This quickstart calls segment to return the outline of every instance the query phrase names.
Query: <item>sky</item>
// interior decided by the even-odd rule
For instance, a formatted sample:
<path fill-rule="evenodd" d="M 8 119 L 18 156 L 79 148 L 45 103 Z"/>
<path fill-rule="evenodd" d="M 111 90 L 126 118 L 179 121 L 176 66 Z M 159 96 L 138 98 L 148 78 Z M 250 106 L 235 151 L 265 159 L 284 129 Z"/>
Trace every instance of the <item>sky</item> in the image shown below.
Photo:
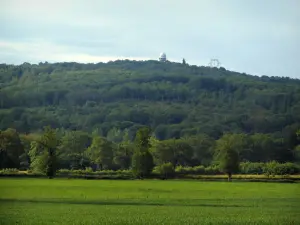
<path fill-rule="evenodd" d="M 174 0 L 58 0 L 0 0 L 0 63 L 19 64 L 24 62 L 37 63 L 46 61 L 51 62 L 82 62 L 86 63 L 105 62 L 112 60 L 123 59 L 141 60 L 158 59 L 160 53 L 165 52 L 169 60 L 179 62 L 184 58 L 191 65 L 207 66 L 210 60 L 217 58 L 226 69 L 255 75 L 282 76 L 287 77 L 300 78 L 300 0 Z"/>

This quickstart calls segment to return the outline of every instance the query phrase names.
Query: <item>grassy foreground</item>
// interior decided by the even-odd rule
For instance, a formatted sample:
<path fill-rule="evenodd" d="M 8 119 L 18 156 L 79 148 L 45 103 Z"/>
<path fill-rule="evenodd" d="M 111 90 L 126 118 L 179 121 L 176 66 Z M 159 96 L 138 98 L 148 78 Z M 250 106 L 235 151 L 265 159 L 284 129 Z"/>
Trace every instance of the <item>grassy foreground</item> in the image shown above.
<path fill-rule="evenodd" d="M 275 183 L 213 182 L 181 181 L 166 181 L 152 180 L 130 181 L 88 180 L 46 179 L 29 179 L 1 178 L 0 183 L 0 224 L 67 224 L 155 224 L 159 225 L 168 224 L 260 224 L 300 224 L 300 184 Z"/>

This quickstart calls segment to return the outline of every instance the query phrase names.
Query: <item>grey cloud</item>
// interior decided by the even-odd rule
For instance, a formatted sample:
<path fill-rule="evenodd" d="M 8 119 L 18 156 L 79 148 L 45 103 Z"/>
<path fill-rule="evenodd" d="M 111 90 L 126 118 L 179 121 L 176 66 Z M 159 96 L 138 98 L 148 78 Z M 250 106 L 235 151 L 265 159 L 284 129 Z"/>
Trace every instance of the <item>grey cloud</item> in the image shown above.
<path fill-rule="evenodd" d="M 49 43 L 67 54 L 86 54 L 94 56 L 156 57 L 159 52 L 166 51 L 169 57 L 177 59 L 184 57 L 191 63 L 199 64 L 207 61 L 211 58 L 217 57 L 227 66 L 251 73 L 274 75 L 282 76 L 287 75 L 295 77 L 300 69 L 299 61 L 300 39 L 300 31 L 299 26 L 300 16 L 297 11 L 300 7 L 300 2 L 296 0 L 282 1 L 284 0 L 247 1 L 229 0 L 223 1 L 211 0 L 200 1 L 196 0 L 174 1 L 168 0 L 162 1 L 154 0 L 150 1 L 124 0 L 104 0 L 100 1 L 92 0 L 86 2 L 78 0 L 69 1 L 48 1 L 46 5 L 37 1 L 5 0 L 5 5 L 0 10 L 0 25 L 2 29 L 0 36 L 0 42 L 31 44 L 39 41 Z M 0 54 L 1 60 L 6 58 L 13 61 L 11 54 L 15 54 L 12 48 L 4 48 Z M 21 58 L 30 60 L 32 56 L 27 52 L 19 50 L 16 60 Z M 50 57 L 55 57 L 56 52 L 52 52 Z M 47 55 L 45 51 L 43 58 Z"/>

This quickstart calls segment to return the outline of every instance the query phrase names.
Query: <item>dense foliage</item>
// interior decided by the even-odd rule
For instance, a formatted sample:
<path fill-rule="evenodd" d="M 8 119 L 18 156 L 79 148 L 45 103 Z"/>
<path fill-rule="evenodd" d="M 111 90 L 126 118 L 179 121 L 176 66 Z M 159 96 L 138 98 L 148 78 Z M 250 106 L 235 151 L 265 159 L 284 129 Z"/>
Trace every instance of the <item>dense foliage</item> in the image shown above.
<path fill-rule="evenodd" d="M 258 158 L 252 158 L 252 154 L 257 156 L 263 151 L 270 153 L 275 149 L 280 147 L 271 138 L 268 145 L 262 148 L 256 147 L 263 145 L 268 137 L 263 134 L 257 134 L 251 135 L 226 133 L 216 141 L 205 135 L 166 140 L 161 141 L 152 136 L 149 128 L 145 127 L 138 130 L 134 141 L 128 140 L 128 130 L 124 131 L 124 136 L 119 143 L 111 141 L 104 137 L 100 136 L 96 130 L 91 134 L 80 131 L 55 130 L 45 126 L 44 132 L 40 136 L 21 135 L 12 129 L 0 132 L 1 153 L 0 157 L 1 163 L 0 169 L 10 168 L 25 169 L 32 171 L 33 173 L 46 174 L 50 177 L 54 176 L 57 169 L 61 171 L 83 171 L 79 174 L 87 174 L 97 171 L 111 171 L 108 175 L 120 174 L 127 176 L 129 172 L 139 178 L 148 177 L 152 174 L 160 174 L 163 179 L 182 174 L 206 174 L 210 175 L 224 173 L 228 174 L 230 179 L 233 173 L 239 172 L 245 174 L 272 174 L 282 175 L 299 173 L 298 158 L 299 146 L 294 146 L 291 161 L 297 163 L 278 163 L 271 156 Z M 286 162 L 285 157 L 287 149 L 282 148 L 278 156 L 281 162 Z"/>
<path fill-rule="evenodd" d="M 31 65 L 27 63 L 17 66 L 0 64 L 0 131 L 0 168 L 13 168 L 37 170 L 51 175 L 57 169 L 67 169 L 80 170 L 90 167 L 94 170 L 131 170 L 139 176 L 149 175 L 154 167 L 165 177 L 170 177 L 178 166 L 189 167 L 201 166 L 208 167 L 218 165 L 228 174 L 238 171 L 240 162 L 297 162 L 300 158 L 300 134 L 296 132 L 300 125 L 300 80 L 265 76 L 259 77 L 228 71 L 224 68 L 213 68 L 192 66 L 178 63 L 150 61 L 141 62 L 124 60 L 106 63 L 91 64 L 63 63 Z M 43 144 L 47 133 L 43 132 L 43 127 L 49 125 L 54 129 L 48 139 L 47 149 Z"/>
<path fill-rule="evenodd" d="M 104 137 L 108 137 L 114 128 L 121 129 L 128 128 L 132 139 L 137 129 L 142 125 L 147 125 L 154 131 L 157 138 L 161 140 L 181 137 L 187 135 L 206 134 L 215 139 L 220 137 L 224 132 L 251 133 L 268 133 L 280 138 L 299 126 L 300 116 L 300 80 L 288 78 L 270 77 L 264 76 L 260 77 L 237 73 L 221 68 L 200 67 L 171 62 L 163 63 L 155 61 L 126 61 L 92 64 L 63 63 L 31 65 L 27 63 L 17 66 L 0 64 L 0 130 L 14 128 L 20 132 L 36 132 L 49 125 L 56 128 L 83 130 L 90 132 L 97 128 Z"/>

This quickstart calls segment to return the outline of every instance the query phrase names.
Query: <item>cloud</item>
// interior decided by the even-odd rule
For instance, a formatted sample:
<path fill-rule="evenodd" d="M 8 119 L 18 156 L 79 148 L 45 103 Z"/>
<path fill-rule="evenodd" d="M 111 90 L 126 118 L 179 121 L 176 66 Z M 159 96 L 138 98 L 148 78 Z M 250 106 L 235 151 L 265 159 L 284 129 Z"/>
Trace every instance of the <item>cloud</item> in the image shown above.
<path fill-rule="evenodd" d="M 0 5 L 0 24 L 1 28 L 0 39 L 0 62 L 20 63 L 24 61 L 74 61 L 101 60 L 116 58 L 154 59 L 164 50 L 169 58 L 179 61 L 184 57 L 192 64 L 206 65 L 211 58 L 218 58 L 227 68 L 234 68 L 242 72 L 271 75 L 299 77 L 300 41 L 300 31 L 299 27 L 300 15 L 297 11 L 300 7 L 300 2 L 296 0 L 282 1 L 283 0 L 247 1 L 229 0 L 225 1 L 211 0 L 194 0 L 176 1 L 166 0 L 162 1 L 114 0 L 88 1 L 72 0 L 54 0 L 50 1 L 40 0 L 1 0 Z"/>
<path fill-rule="evenodd" d="M 0 60 L 1 62 L 22 64 L 24 62 L 38 63 L 42 61 L 55 62 L 78 62 L 87 63 L 106 62 L 110 61 L 126 59 L 135 60 L 149 60 L 150 58 L 143 57 L 119 56 L 92 55 L 87 53 L 81 53 L 72 51 L 68 47 L 64 46 L 55 45 L 51 43 L 39 41 L 34 43 L 26 43 L 10 42 L 12 43 L 4 42 L 0 42 L 0 51 L 3 52 L 10 53 L 5 55 L 5 60 L 2 53 L 0 56 Z M 12 61 L 7 60 L 8 55 Z M 23 56 L 26 51 L 26 57 Z"/>

